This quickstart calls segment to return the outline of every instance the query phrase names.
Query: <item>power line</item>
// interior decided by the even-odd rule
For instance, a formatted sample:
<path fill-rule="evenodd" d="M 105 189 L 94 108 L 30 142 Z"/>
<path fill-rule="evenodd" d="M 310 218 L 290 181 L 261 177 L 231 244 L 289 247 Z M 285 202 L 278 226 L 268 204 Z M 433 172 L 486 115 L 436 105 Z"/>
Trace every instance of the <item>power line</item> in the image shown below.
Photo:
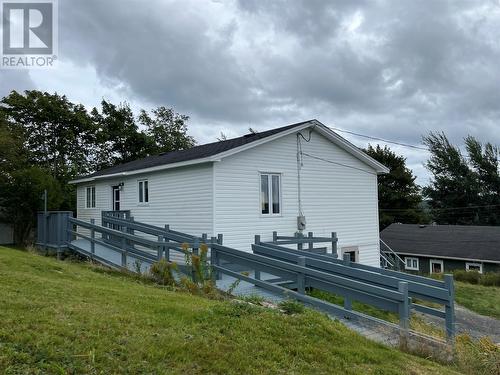
<path fill-rule="evenodd" d="M 429 149 L 427 148 L 413 145 L 395 141 L 392 141 L 387 139 L 376 137 L 371 136 L 358 133 L 334 127 L 329 127 L 333 130 L 345 133 L 364 138 L 369 139 L 375 140 L 387 143 L 394 144 L 401 146 L 425 151 L 429 151 Z"/>
<path fill-rule="evenodd" d="M 338 162 L 333 161 L 320 157 L 316 156 L 303 152 L 302 152 L 299 154 L 318 160 L 323 161 L 328 163 L 337 165 L 361 171 L 369 174 L 376 175 L 376 173 L 371 172 L 358 167 L 352 166 Z"/>

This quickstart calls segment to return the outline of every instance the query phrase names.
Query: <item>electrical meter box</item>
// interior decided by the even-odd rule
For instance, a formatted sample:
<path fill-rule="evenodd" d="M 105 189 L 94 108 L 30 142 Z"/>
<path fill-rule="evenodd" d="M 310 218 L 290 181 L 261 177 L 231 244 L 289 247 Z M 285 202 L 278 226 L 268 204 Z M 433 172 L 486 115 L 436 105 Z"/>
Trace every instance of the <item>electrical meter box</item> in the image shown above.
<path fill-rule="evenodd" d="M 306 220 L 305 216 L 298 216 L 297 219 L 297 229 L 300 230 L 305 230 L 306 228 Z"/>

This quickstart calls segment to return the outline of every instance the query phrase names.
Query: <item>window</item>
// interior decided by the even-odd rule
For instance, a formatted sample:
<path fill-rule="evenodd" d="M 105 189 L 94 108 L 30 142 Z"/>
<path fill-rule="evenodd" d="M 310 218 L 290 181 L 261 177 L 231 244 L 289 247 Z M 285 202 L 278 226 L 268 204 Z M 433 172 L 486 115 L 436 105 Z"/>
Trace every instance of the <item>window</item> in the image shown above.
<path fill-rule="evenodd" d="M 432 259 L 430 261 L 430 270 L 431 274 L 438 273 L 443 273 L 444 271 L 444 265 L 442 260 L 438 260 Z"/>
<path fill-rule="evenodd" d="M 266 215 L 277 215 L 281 214 L 281 178 L 280 174 L 260 174 L 261 192 L 261 214 Z"/>
<path fill-rule="evenodd" d="M 341 250 L 342 255 L 342 259 L 345 259 L 345 256 L 348 255 L 351 262 L 358 262 L 359 260 L 359 250 L 358 246 L 348 246 L 346 247 L 342 247 Z"/>
<path fill-rule="evenodd" d="M 87 187 L 86 188 L 86 203 L 85 207 L 88 208 L 95 208 L 96 206 L 96 197 L 95 186 L 89 186 Z"/>
<path fill-rule="evenodd" d="M 405 257 L 405 269 L 408 270 L 419 270 L 419 258 Z"/>
<path fill-rule="evenodd" d="M 469 271 L 476 271 L 480 273 L 482 273 L 483 272 L 482 267 L 482 263 L 472 263 L 466 262 L 466 270 Z"/>
<path fill-rule="evenodd" d="M 139 193 L 138 199 L 139 203 L 148 203 L 149 201 L 149 195 L 148 180 L 139 180 L 138 183 L 138 195 Z"/>

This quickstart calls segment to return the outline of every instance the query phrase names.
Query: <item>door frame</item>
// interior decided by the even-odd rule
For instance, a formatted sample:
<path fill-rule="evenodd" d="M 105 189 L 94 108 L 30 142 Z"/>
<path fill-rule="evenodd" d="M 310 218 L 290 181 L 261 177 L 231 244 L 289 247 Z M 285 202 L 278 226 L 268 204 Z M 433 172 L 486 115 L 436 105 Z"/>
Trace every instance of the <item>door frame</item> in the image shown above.
<path fill-rule="evenodd" d="M 112 211 L 117 211 L 121 210 L 121 190 L 119 185 L 115 185 L 117 186 L 112 186 L 112 198 L 111 203 L 112 207 Z M 119 197 L 119 198 L 117 201 L 115 198 L 115 191 L 118 191 Z M 118 203 L 118 210 L 115 209 L 115 204 Z"/>
<path fill-rule="evenodd" d="M 444 264 L 443 260 L 437 259 L 431 259 L 429 260 L 430 270 L 430 274 L 433 274 L 433 264 L 440 264 L 441 268 L 441 272 L 439 273 L 444 273 Z"/>

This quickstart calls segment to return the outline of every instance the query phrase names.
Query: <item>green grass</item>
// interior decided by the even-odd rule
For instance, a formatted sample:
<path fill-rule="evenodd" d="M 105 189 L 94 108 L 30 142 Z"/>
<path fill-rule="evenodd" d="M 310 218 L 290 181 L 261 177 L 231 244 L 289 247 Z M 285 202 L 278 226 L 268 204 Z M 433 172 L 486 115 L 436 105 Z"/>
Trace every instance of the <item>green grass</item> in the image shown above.
<path fill-rule="evenodd" d="M 476 285 L 462 282 L 455 282 L 455 298 L 457 303 L 471 310 L 480 314 L 500 319 L 500 287 Z"/>
<path fill-rule="evenodd" d="M 452 367 L 448 367 L 371 342 L 321 314 L 308 310 L 301 314 L 287 315 L 277 311 L 229 301 L 217 301 L 169 290 L 132 277 L 81 263 L 61 262 L 54 259 L 0 246 L 0 374 L 71 374 L 78 373 L 101 374 L 139 373 L 158 374 L 336 374 L 443 374 L 454 373 Z"/>

